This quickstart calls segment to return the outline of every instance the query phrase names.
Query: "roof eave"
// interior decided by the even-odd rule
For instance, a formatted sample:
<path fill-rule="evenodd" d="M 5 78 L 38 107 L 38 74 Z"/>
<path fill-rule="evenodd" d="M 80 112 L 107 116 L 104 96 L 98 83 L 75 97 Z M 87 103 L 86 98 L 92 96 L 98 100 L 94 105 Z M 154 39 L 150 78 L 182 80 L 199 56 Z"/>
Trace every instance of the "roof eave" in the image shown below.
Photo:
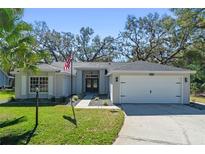
<path fill-rule="evenodd" d="M 184 71 L 129 71 L 125 70 L 127 71 L 118 70 L 114 70 L 107 74 L 108 76 L 114 73 L 156 73 L 171 74 L 194 74 L 197 72 L 195 71 L 188 70 Z"/>
<path fill-rule="evenodd" d="M 54 73 L 67 74 L 71 74 L 68 72 L 63 72 L 60 70 L 54 69 L 56 70 L 44 69 L 39 69 L 41 73 L 42 72 L 46 72 L 46 73 L 50 72 Z M 9 72 L 14 75 L 20 73 L 21 73 L 21 69 L 14 69 L 16 70 Z"/>
<path fill-rule="evenodd" d="M 107 69 L 107 67 L 74 67 L 74 69 L 79 70 L 94 70 Z"/>

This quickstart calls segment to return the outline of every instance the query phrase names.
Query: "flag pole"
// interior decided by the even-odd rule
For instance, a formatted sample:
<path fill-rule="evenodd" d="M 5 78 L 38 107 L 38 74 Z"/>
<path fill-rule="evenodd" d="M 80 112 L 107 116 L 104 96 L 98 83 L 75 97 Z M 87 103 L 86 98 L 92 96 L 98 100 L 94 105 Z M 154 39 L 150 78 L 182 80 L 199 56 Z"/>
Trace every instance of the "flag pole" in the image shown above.
<path fill-rule="evenodd" d="M 72 109 L 73 115 L 75 122 L 77 128 L 77 121 L 75 113 L 75 109 L 74 108 L 72 99 L 73 95 L 73 61 L 74 55 L 71 51 L 71 58 L 70 67 L 71 71 L 70 69 L 71 75 L 71 84 L 70 82 L 71 86 L 71 97 L 70 101 Z"/>

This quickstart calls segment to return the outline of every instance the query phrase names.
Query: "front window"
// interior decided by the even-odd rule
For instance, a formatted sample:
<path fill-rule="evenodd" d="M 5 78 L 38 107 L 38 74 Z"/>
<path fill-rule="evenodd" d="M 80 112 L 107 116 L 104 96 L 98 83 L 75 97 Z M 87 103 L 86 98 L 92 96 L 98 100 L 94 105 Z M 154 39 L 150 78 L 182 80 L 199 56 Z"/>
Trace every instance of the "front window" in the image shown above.
<path fill-rule="evenodd" d="M 48 92 L 48 77 L 30 77 L 30 92 L 35 92 L 36 91 L 36 87 L 38 87 L 39 88 L 39 92 Z"/>

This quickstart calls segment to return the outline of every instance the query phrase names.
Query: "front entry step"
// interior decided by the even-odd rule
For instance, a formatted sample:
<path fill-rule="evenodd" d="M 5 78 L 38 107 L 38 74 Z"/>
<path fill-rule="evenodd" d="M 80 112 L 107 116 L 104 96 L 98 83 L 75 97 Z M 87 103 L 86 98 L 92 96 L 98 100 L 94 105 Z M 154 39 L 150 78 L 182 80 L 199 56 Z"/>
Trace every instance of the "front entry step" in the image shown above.
<path fill-rule="evenodd" d="M 91 100 L 94 96 L 96 94 L 89 93 L 91 94 L 87 94 L 75 107 L 76 108 L 81 108 L 88 107 Z"/>

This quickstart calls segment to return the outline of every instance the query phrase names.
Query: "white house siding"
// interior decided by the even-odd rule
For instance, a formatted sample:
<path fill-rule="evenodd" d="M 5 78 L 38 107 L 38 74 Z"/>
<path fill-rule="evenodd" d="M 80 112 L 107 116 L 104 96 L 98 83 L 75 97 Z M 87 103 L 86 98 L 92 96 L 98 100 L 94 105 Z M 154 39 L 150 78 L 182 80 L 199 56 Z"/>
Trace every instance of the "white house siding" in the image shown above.
<path fill-rule="evenodd" d="M 82 70 L 77 70 L 76 75 L 76 92 L 77 94 L 81 94 L 83 91 L 82 87 L 83 83 L 82 84 L 83 80 L 83 76 L 82 73 L 83 75 Z"/>
<path fill-rule="evenodd" d="M 182 76 L 182 81 L 183 89 L 182 87 L 183 91 L 182 90 L 183 94 L 182 92 L 183 95 L 183 103 L 186 104 L 190 102 L 190 75 L 188 74 L 189 75 L 185 74 Z M 187 82 L 185 82 L 185 78 L 187 78 Z"/>
<path fill-rule="evenodd" d="M 68 86 L 69 82 L 68 80 L 68 76 L 63 76 L 64 80 L 63 78 L 63 96 L 68 96 L 70 93 L 70 88 L 69 87 L 71 86 Z"/>
<path fill-rule="evenodd" d="M 114 74 L 110 77 L 111 82 L 110 83 L 110 89 L 111 101 L 114 103 L 120 103 L 120 76 L 124 75 L 135 76 L 148 76 L 148 73 L 141 74 L 133 73 L 120 73 L 116 74 L 118 73 Z M 181 100 L 180 102 L 184 104 L 187 103 L 189 103 L 190 84 L 190 75 L 184 74 L 172 74 L 166 75 L 168 74 L 157 73 L 159 74 L 155 74 L 155 76 L 161 76 L 159 77 L 168 76 L 177 76 L 179 80 L 180 82 L 181 80 L 181 89 L 180 87 L 181 93 Z M 185 83 L 184 81 L 186 76 L 188 80 L 189 81 Z M 119 80 L 117 83 L 115 80 L 117 76 L 119 79 Z M 167 87 L 167 90 L 169 90 L 169 87 Z"/>
<path fill-rule="evenodd" d="M 56 74 L 56 88 L 55 89 L 56 93 L 56 97 L 58 98 L 63 96 L 64 94 L 64 75 L 62 74 Z"/>
<path fill-rule="evenodd" d="M 43 72 L 39 73 L 36 75 L 29 74 L 22 72 L 21 72 L 15 75 L 15 77 L 16 82 L 15 83 L 15 90 L 16 98 L 20 99 L 27 98 L 35 98 L 36 96 L 36 94 L 34 93 L 30 93 L 30 77 L 35 76 L 43 76 L 48 77 L 48 92 L 46 93 L 39 93 L 39 97 L 42 98 L 47 98 L 56 97 L 56 98 L 64 96 L 68 96 L 68 94 L 70 94 L 68 86 L 70 87 L 71 86 L 67 85 L 69 79 L 67 78 L 69 77 L 64 74 L 60 74 L 52 72 Z"/>
<path fill-rule="evenodd" d="M 105 76 L 105 94 L 109 94 L 109 77 L 107 76 Z"/>
<path fill-rule="evenodd" d="M 22 99 L 25 98 L 31 98 L 35 97 L 35 94 L 33 94 L 29 93 L 29 84 L 30 86 L 29 79 L 30 75 L 24 72 L 19 72 L 19 73 L 15 75 L 15 90 L 16 98 Z M 39 75 L 34 75 L 36 76 L 40 75 L 38 74 Z"/>
<path fill-rule="evenodd" d="M 21 74 L 16 74 L 15 77 L 15 97 L 17 98 L 21 98 Z"/>
<path fill-rule="evenodd" d="M 109 95 L 111 102 L 114 102 L 113 97 L 114 96 L 113 93 L 113 79 L 112 81 L 113 75 L 110 75 L 109 78 L 109 85 L 110 89 L 109 87 L 110 92 L 109 90 Z"/>
<path fill-rule="evenodd" d="M 73 94 L 76 94 L 76 76 L 73 76 Z"/>
<path fill-rule="evenodd" d="M 86 72 L 85 74 L 86 71 L 82 71 L 82 92 L 85 93 L 86 91 L 86 80 L 85 76 Z M 77 86 L 79 86 L 78 83 Z"/>
<path fill-rule="evenodd" d="M 109 95 L 112 96 L 113 101 L 111 102 L 115 103 L 119 103 L 120 88 L 120 75 L 118 74 L 113 74 L 111 78 L 110 79 L 112 84 L 111 88 L 112 88 L 112 90 L 110 88 L 110 91 L 113 91 L 111 92 L 113 93 Z M 116 78 L 118 78 L 118 82 L 116 82 Z"/>
<path fill-rule="evenodd" d="M 23 85 L 22 81 L 22 77 L 25 83 L 24 85 L 27 85 L 28 81 L 27 82 L 27 77 L 25 73 L 18 73 L 20 74 L 16 74 L 15 77 L 15 97 L 18 98 L 27 98 L 28 97 L 27 86 L 25 90 L 27 91 L 25 92 L 27 93 L 23 94 L 24 93 L 22 85 Z"/>
<path fill-rule="evenodd" d="M 64 76 L 64 80 L 63 87 L 64 85 L 63 94 L 65 96 L 70 96 L 71 94 L 71 77 L 67 75 Z M 73 82 L 72 93 L 75 94 L 75 88 L 76 90 L 75 83 L 75 77 L 74 75 L 72 80 L 73 80 L 72 84 Z"/>
<path fill-rule="evenodd" d="M 99 94 L 106 94 L 106 84 L 107 86 L 106 81 L 105 76 L 106 78 L 105 74 L 105 70 L 103 69 L 99 71 Z"/>
<path fill-rule="evenodd" d="M 71 95 L 71 82 L 70 84 L 71 77 L 67 75 L 63 74 L 56 74 L 55 77 L 56 84 L 55 87 L 55 97 L 59 98 L 60 97 L 64 97 L 64 96 L 66 97 L 70 95 Z M 76 88 L 75 84 L 76 82 L 76 78 L 74 75 L 73 78 L 73 94 L 77 93 L 76 92 Z"/>
<path fill-rule="evenodd" d="M 21 88 L 22 86 L 21 91 L 21 95 L 25 96 L 26 94 L 27 96 L 27 76 L 26 75 L 22 75 L 21 78 Z"/>
<path fill-rule="evenodd" d="M 53 75 L 49 75 L 48 78 L 48 93 L 49 97 L 55 96 L 54 95 L 54 79 Z"/>

